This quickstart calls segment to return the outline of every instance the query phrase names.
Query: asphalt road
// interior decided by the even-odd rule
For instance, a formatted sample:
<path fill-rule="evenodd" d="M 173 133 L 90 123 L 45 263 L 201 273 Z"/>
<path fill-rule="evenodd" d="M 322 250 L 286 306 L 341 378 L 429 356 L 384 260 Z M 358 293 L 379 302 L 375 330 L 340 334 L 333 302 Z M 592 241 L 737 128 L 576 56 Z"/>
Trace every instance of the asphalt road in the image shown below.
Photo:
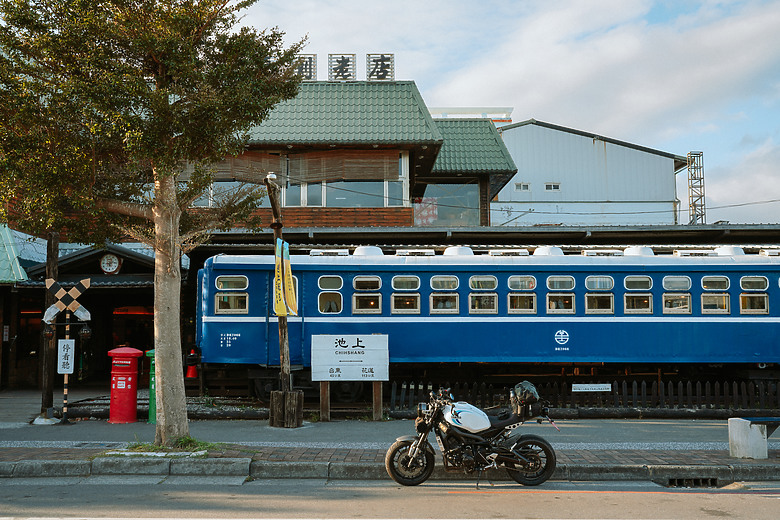
<path fill-rule="evenodd" d="M 232 482 L 223 478 L 170 478 L 161 485 L 152 485 L 139 478 L 122 477 L 118 479 L 15 479 L 0 487 L 0 517 L 31 518 L 219 518 L 223 519 L 252 518 L 640 518 L 700 519 L 705 518 L 776 519 L 780 503 L 780 483 L 734 484 L 724 489 L 668 489 L 644 482 L 581 483 L 575 482 L 549 482 L 537 488 L 526 488 L 510 483 L 484 484 L 477 489 L 473 482 L 434 482 L 407 489 L 389 482 L 373 482 L 306 480 L 260 480 L 246 483 Z"/>

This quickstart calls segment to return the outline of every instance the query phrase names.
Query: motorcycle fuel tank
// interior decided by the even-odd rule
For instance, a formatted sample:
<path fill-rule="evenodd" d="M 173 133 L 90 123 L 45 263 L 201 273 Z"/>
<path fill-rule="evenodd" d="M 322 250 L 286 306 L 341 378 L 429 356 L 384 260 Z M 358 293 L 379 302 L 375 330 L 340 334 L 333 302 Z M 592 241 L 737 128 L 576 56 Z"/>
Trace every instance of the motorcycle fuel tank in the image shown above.
<path fill-rule="evenodd" d="M 462 428 L 472 433 L 476 433 L 490 427 L 490 422 L 488 416 L 480 409 L 466 402 L 456 402 L 444 407 L 443 412 L 445 420 L 452 425 Z"/>

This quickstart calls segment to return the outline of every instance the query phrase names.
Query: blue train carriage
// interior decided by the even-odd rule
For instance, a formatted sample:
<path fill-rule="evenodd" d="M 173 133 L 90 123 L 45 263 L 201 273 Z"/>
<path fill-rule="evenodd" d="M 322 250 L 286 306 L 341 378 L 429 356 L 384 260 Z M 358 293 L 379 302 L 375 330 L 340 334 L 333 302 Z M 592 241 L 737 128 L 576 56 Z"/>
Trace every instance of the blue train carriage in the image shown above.
<path fill-rule="evenodd" d="M 526 250 L 505 250 L 476 255 L 467 247 L 450 247 L 440 256 L 428 250 L 404 251 L 385 256 L 379 248 L 362 246 L 353 251 L 314 251 L 309 256 L 293 255 L 291 260 L 301 316 L 288 318 L 291 362 L 295 369 L 310 368 L 311 336 L 321 334 L 388 334 L 391 374 L 407 367 L 469 367 L 470 374 L 528 371 L 530 366 L 560 365 L 610 367 L 617 373 L 631 367 L 675 366 L 695 370 L 722 365 L 732 377 L 736 368 L 771 367 L 779 362 L 780 257 L 775 250 L 748 255 L 736 247 L 723 247 L 710 251 L 679 251 L 672 255 L 655 255 L 649 247 L 633 247 L 623 250 L 584 251 L 582 255 L 566 255 L 557 247 L 538 247 L 531 256 Z M 279 366 L 278 320 L 272 312 L 273 256 L 218 255 L 207 260 L 199 275 L 197 338 L 203 363 L 243 364 L 267 367 Z"/>

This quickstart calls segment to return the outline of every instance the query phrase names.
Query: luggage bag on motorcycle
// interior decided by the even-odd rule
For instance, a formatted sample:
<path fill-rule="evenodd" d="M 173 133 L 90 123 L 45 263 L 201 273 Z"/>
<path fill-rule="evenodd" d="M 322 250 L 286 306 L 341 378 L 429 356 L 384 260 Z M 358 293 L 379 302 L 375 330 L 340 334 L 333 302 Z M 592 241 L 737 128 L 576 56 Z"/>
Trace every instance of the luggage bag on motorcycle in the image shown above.
<path fill-rule="evenodd" d="M 528 381 L 524 381 L 515 385 L 515 386 L 510 393 L 510 405 L 511 403 L 513 413 L 524 417 L 529 411 L 529 406 L 539 401 L 539 395 L 537 390 L 533 384 Z"/>

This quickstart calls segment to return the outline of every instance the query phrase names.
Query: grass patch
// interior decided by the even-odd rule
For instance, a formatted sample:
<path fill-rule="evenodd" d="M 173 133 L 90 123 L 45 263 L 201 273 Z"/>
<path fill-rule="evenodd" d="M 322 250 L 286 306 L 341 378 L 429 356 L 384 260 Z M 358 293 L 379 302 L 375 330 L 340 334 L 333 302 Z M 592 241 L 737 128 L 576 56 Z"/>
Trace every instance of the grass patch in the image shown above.
<path fill-rule="evenodd" d="M 136 452 L 159 452 L 188 451 L 192 452 L 199 451 L 212 451 L 221 450 L 225 444 L 200 441 L 188 436 L 186 436 L 176 440 L 172 446 L 163 446 L 152 443 L 148 443 L 136 442 L 129 445 L 126 450 Z"/>

